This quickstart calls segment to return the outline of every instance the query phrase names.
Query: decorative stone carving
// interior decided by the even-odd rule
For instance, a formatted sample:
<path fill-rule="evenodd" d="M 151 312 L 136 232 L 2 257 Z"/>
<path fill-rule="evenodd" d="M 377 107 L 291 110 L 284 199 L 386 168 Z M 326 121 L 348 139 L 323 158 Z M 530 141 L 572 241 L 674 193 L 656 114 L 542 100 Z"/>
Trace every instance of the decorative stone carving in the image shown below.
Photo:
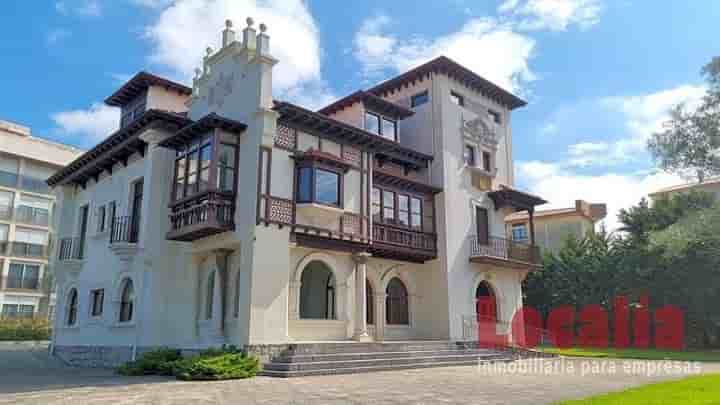
<path fill-rule="evenodd" d="M 465 137 L 477 143 L 494 148 L 496 148 L 499 141 L 499 138 L 497 132 L 494 127 L 494 124 L 489 124 L 486 119 L 479 116 L 470 120 L 466 120 L 461 116 L 461 122 L 462 132 Z"/>

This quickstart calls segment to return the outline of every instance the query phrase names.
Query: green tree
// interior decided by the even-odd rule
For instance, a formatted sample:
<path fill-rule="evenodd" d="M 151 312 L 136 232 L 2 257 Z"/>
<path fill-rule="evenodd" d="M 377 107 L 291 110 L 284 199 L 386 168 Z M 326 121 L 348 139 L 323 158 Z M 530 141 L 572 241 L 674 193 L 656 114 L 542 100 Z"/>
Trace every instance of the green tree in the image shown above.
<path fill-rule="evenodd" d="M 671 109 L 670 114 L 671 118 L 663 131 L 653 134 L 648 143 L 649 150 L 661 168 L 667 171 L 684 175 L 692 171 L 697 177 L 698 181 L 702 182 L 705 177 L 720 174 L 720 107 L 720 57 L 716 57 L 702 69 L 702 74 L 705 78 L 708 85 L 708 89 L 699 106 L 696 110 L 688 110 L 687 106 L 683 104 L 678 105 Z"/>

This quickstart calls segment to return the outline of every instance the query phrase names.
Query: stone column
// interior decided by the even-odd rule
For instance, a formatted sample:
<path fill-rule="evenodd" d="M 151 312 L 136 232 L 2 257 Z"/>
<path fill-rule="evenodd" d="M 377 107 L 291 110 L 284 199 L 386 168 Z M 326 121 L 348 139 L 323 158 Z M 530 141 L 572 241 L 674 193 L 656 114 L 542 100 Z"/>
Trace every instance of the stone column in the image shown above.
<path fill-rule="evenodd" d="M 356 263 L 355 276 L 355 327 L 354 340 L 361 341 L 370 341 L 371 339 L 367 332 L 367 325 L 366 310 L 367 312 L 366 291 L 367 263 L 370 256 L 370 253 L 360 253 L 353 256 Z"/>
<path fill-rule="evenodd" d="M 215 251 L 214 257 L 216 273 L 214 279 L 212 317 L 212 327 L 214 332 L 219 338 L 224 336 L 224 324 L 226 316 L 226 310 L 227 296 L 226 291 L 228 268 L 227 270 L 228 259 L 231 251 L 223 249 Z"/>
<path fill-rule="evenodd" d="M 384 341 L 385 316 L 386 294 L 384 290 L 376 292 L 375 297 L 375 324 L 376 332 L 375 341 Z"/>

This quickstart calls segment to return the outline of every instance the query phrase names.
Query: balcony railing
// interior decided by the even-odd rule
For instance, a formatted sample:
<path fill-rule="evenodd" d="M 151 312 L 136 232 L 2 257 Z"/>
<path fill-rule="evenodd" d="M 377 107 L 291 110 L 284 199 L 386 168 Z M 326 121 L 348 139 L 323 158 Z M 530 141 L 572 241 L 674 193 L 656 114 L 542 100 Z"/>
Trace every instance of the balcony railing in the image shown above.
<path fill-rule="evenodd" d="M 473 235 L 470 239 L 470 261 L 481 261 L 484 259 L 492 259 L 539 265 L 541 256 L 538 247 L 527 243 L 501 238 L 490 236 L 486 238 L 479 238 Z"/>
<path fill-rule="evenodd" d="M 10 205 L 4 204 L 0 204 L 0 219 L 5 220 L 9 220 L 12 216 L 12 206 Z"/>
<path fill-rule="evenodd" d="M 10 255 L 15 257 L 38 258 L 47 258 L 48 253 L 48 249 L 47 245 L 21 242 L 10 242 Z"/>
<path fill-rule="evenodd" d="M 166 239 L 182 241 L 190 241 L 226 231 L 234 230 L 235 197 L 234 193 L 226 193 L 214 191 L 209 191 L 177 202 L 171 207 L 172 211 L 170 215 L 171 227 Z"/>
<path fill-rule="evenodd" d="M 381 256 L 392 257 L 396 255 L 398 259 L 424 261 L 437 257 L 436 234 L 412 230 L 391 225 L 374 223 L 372 232 L 373 236 L 373 250 Z"/>
<path fill-rule="evenodd" d="M 18 178 L 19 176 L 15 173 L 0 170 L 0 186 L 8 187 L 12 188 L 16 188 L 18 183 Z"/>
<path fill-rule="evenodd" d="M 127 216 L 122 216 L 113 218 L 110 231 L 110 244 L 119 242 L 130 243 L 137 243 L 139 235 L 139 225 L 133 217 Z"/>
<path fill-rule="evenodd" d="M 8 276 L 1 279 L 2 283 L 0 283 L 5 290 L 16 290 L 39 291 L 43 291 L 44 283 L 38 278 L 27 278 Z"/>
<path fill-rule="evenodd" d="M 47 184 L 44 179 L 40 179 L 33 177 L 21 175 L 20 178 L 20 188 L 24 190 L 36 193 L 47 194 L 51 194 L 50 188 Z"/>
<path fill-rule="evenodd" d="M 44 226 L 48 226 L 50 221 L 49 211 L 45 209 L 37 208 L 26 206 L 19 205 L 16 209 L 16 214 L 15 221 L 35 225 Z"/>
<path fill-rule="evenodd" d="M 84 257 L 84 248 L 82 238 L 64 238 L 59 241 L 58 258 L 60 261 L 77 260 L 82 260 Z"/>

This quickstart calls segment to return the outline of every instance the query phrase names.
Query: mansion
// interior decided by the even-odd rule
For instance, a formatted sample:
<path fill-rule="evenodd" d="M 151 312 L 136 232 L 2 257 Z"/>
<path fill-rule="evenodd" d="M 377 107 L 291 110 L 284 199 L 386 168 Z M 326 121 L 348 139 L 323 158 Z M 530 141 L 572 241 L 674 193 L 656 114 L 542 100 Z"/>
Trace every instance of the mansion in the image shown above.
<path fill-rule="evenodd" d="M 546 201 L 513 187 L 511 112 L 527 103 L 448 58 L 441 56 L 367 90 L 359 90 L 317 111 L 273 98 L 273 67 L 281 61 L 273 58 L 266 26 L 249 24 L 238 33 L 228 20 L 219 49 L 208 49 L 190 87 L 141 71 L 104 101 L 122 110 L 119 130 L 47 179 L 57 198 L 55 225 L 59 239 L 52 258 L 58 285 L 53 352 L 64 360 L 101 358 L 106 363 L 128 360 L 141 351 L 160 346 L 193 350 L 229 344 L 247 348 L 308 342 L 468 341 L 476 339 L 478 319 L 496 319 L 499 333 L 508 333 L 514 312 L 522 306 L 522 280 L 539 265 L 540 257 L 532 236 L 534 207 Z M 527 211 L 530 240 L 516 242 L 507 234 L 505 216 Z"/>

